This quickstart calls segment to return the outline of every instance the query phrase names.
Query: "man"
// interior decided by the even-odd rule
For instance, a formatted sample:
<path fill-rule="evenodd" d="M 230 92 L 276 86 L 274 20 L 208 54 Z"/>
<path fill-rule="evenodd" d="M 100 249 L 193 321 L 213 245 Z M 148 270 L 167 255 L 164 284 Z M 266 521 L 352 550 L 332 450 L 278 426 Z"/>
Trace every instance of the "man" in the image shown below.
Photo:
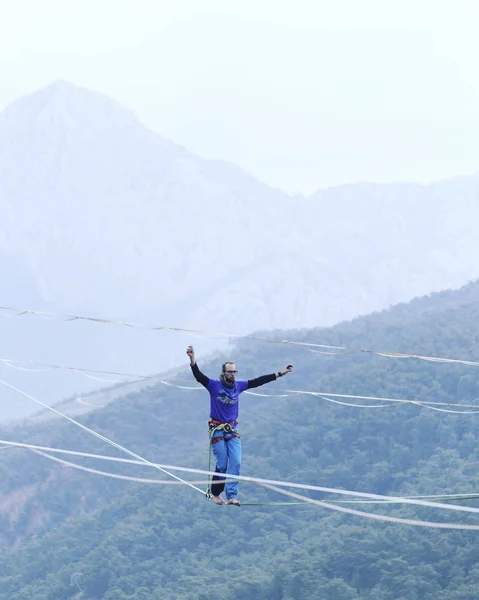
<path fill-rule="evenodd" d="M 235 364 L 231 362 L 227 362 L 222 365 L 222 372 L 218 380 L 210 379 L 200 371 L 197 364 L 193 347 L 189 346 L 186 352 L 190 359 L 190 366 L 195 379 L 210 392 L 210 417 L 209 426 L 211 443 L 216 461 L 216 473 L 239 475 L 241 463 L 241 442 L 237 429 L 239 394 L 245 390 L 257 387 L 273 381 L 291 371 L 293 367 L 289 363 L 281 371 L 249 380 L 236 380 L 237 370 Z M 225 500 L 220 496 L 225 487 L 224 478 L 214 475 L 210 493 L 215 503 L 219 505 L 224 504 Z M 237 497 L 238 481 L 226 483 L 226 490 L 227 504 L 241 506 Z"/>

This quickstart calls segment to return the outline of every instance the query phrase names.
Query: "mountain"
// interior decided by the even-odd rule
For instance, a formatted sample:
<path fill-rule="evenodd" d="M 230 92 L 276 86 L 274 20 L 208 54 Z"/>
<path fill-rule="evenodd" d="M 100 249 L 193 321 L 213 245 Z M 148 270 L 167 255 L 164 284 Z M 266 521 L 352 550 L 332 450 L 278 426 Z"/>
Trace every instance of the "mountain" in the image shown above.
<path fill-rule="evenodd" d="M 436 290 L 459 286 L 479 276 L 478 245 L 475 226 L 479 213 L 479 177 L 464 177 L 427 186 L 359 184 L 324 190 L 311 197 L 291 196 L 261 183 L 237 167 L 223 162 L 203 160 L 142 126 L 131 112 L 102 95 L 60 81 L 14 103 L 0 117 L 0 254 L 20 268 L 0 265 L 2 280 L 8 280 L 4 298 L 14 298 L 21 308 L 37 308 L 45 303 L 53 312 L 89 314 L 155 325 L 171 325 L 240 334 L 259 329 L 325 326 Z M 85 324 L 37 323 L 30 317 L 26 325 L 13 318 L 2 332 L 1 351 L 9 358 L 73 364 L 115 370 L 150 372 L 169 368 L 181 362 L 187 340 L 156 333 L 148 338 L 116 328 L 92 329 Z M 57 400 L 63 395 L 91 390 L 91 383 L 78 379 L 60 382 L 47 376 L 36 390 Z M 223 347 L 219 341 L 203 340 L 204 352 Z"/>
<path fill-rule="evenodd" d="M 207 598 L 212 595 L 227 600 L 307 600 L 318 597 L 333 600 L 471 600 L 477 596 L 477 532 L 424 528 L 376 522 L 353 515 L 340 515 L 315 506 L 243 506 L 239 509 L 218 508 L 187 487 L 140 485 L 73 470 L 22 450 L 9 449 L 1 452 L 2 499 L 0 503 L 1 549 L 0 596 L 14 600 L 126 600 Z M 410 404 L 371 409 L 335 405 L 302 393 L 281 397 L 242 396 L 240 418 L 244 474 L 390 495 L 477 494 L 478 440 L 476 414 L 449 414 Z M 298 347 L 242 340 L 233 355 L 243 377 L 274 371 L 290 359 L 296 367 L 291 375 L 260 390 L 272 394 L 289 389 L 397 397 L 451 404 L 478 404 L 477 374 L 473 367 L 363 354 L 317 355 Z M 478 360 L 479 282 L 455 291 L 443 292 L 329 328 L 276 332 L 283 338 L 360 348 L 392 350 Z M 128 394 L 111 389 L 105 405 L 79 417 L 79 421 L 151 460 L 184 466 L 206 468 L 208 399 L 205 391 L 193 392 L 154 384 Z M 0 438 L 82 451 L 116 455 L 110 447 L 58 417 L 2 429 Z M 432 508 L 361 505 L 352 508 L 402 518 L 477 525 L 477 515 L 447 514 Z M 70 457 L 72 462 L 126 475 L 153 477 L 150 470 Z M 285 500 L 282 496 L 242 482 L 240 487 L 243 503 Z M 197 358 L 204 372 L 215 374 L 220 359 L 210 362 Z M 187 368 L 177 376 L 193 380 Z"/>

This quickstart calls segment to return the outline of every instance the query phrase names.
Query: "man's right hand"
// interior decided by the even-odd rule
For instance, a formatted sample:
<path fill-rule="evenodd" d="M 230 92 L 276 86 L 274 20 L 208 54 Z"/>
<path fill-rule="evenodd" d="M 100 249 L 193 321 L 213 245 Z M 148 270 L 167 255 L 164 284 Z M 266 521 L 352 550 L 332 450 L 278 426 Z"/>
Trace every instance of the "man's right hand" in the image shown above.
<path fill-rule="evenodd" d="M 193 347 L 191 345 L 187 348 L 186 352 L 190 359 L 190 364 L 193 365 L 194 365 L 196 361 L 195 359 L 195 355 Z"/>

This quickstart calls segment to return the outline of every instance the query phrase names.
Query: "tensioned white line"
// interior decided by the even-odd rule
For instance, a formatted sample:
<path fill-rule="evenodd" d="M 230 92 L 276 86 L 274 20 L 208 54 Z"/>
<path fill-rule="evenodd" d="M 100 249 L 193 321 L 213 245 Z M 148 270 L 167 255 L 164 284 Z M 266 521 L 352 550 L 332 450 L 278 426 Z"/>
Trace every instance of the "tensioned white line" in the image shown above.
<path fill-rule="evenodd" d="M 112 375 L 131 378 L 131 381 L 156 380 L 160 379 L 162 376 L 155 374 L 149 375 L 128 373 L 119 371 L 111 371 L 71 366 L 56 364 L 39 363 L 32 361 L 27 361 L 31 364 L 46 367 L 48 371 L 57 370 L 66 370 L 78 373 L 84 375 L 88 373 L 92 373 L 106 375 Z M 14 365 L 22 362 L 14 359 L 8 359 L 2 358 L 0 362 L 13 369 L 35 372 L 42 372 L 37 370 L 21 368 Z M 119 381 L 118 383 L 128 383 L 130 380 Z"/>
<path fill-rule="evenodd" d="M 343 402 L 317 394 L 316 393 L 317 397 L 321 398 L 326 401 L 336 404 L 356 408 L 365 408 L 369 409 L 378 408 L 384 408 L 392 406 L 403 403 L 399 401 L 391 402 L 387 404 L 375 405 L 368 405 L 354 404 Z M 414 404 L 420 407 L 445 413 L 462 415 L 467 414 L 479 414 L 479 410 L 469 411 L 459 411 L 447 409 L 438 408 L 434 406 L 430 406 L 424 402 L 418 401 L 409 401 L 410 404 Z"/>
<path fill-rule="evenodd" d="M 78 427 L 125 453 L 147 464 L 154 466 L 154 464 L 135 453 L 131 451 L 93 430 L 89 428 L 38 399 L 8 383 L 5 381 L 0 379 L 0 384 L 5 386 L 28 398 L 47 409 L 62 417 Z M 181 479 L 158 465 L 154 467 L 172 477 L 181 481 Z M 204 491 L 197 487 L 186 482 L 183 482 L 202 494 L 204 494 Z"/>
<path fill-rule="evenodd" d="M 413 400 L 405 399 L 333 393 L 329 392 L 318 392 L 307 390 L 301 390 L 287 389 L 282 391 L 287 392 L 286 394 L 280 393 L 275 393 L 261 394 L 256 392 L 246 391 L 244 393 L 250 395 L 266 397 L 275 397 L 282 398 L 291 395 L 311 395 L 325 398 L 325 396 L 342 398 L 359 399 L 388 402 L 392 403 L 415 404 L 419 406 L 427 405 L 426 408 L 431 408 L 431 405 L 478 409 L 479 405 L 475 405 L 460 403 L 455 403 Z M 39 363 L 39 365 L 48 367 L 52 370 L 60 369 L 83 373 L 96 373 L 129 377 L 132 379 L 117 381 L 106 381 L 120 384 L 153 380 L 170 387 L 194 391 L 201 391 L 204 389 L 200 386 L 190 386 L 174 384 L 173 381 L 185 381 L 180 379 L 163 379 L 158 375 L 141 375 L 121 372 L 96 370 L 83 368 L 58 365 L 46 365 Z M 0 362 L 12 368 L 19 368 L 13 366 L 12 362 L 18 362 L 11 359 L 0 359 Z M 21 369 L 33 372 L 41 372 L 37 370 Z M 460 414 L 461 411 L 456 411 Z"/>
<path fill-rule="evenodd" d="M 248 391 L 242 392 L 245 394 L 264 397 L 288 397 L 291 395 L 311 395 L 333 402 L 335 401 L 328 397 L 340 398 L 359 399 L 388 402 L 390 405 L 399 404 L 414 404 L 423 407 L 433 409 L 432 405 L 439 406 L 447 406 L 465 408 L 475 408 L 479 409 L 479 405 L 470 405 L 468 404 L 413 400 L 405 399 L 356 395 L 332 393 L 328 392 L 318 392 L 306 390 L 302 390 L 286 389 L 287 394 L 278 394 L 274 393 L 264 394 Z M 160 380 L 160 382 L 170 387 L 182 389 L 201 391 L 203 388 L 199 386 L 184 386 L 171 383 L 171 381 Z M 361 408 L 382 408 L 389 405 L 378 406 L 376 405 L 361 405 L 336 402 L 338 404 L 342 404 L 346 406 Z M 448 411 L 444 410 L 441 412 L 449 412 L 453 414 L 470 414 L 479 413 L 479 411 Z"/>
<path fill-rule="evenodd" d="M 287 392 L 317 396 L 323 396 L 344 398 L 379 401 L 396 403 L 424 405 L 447 406 L 465 408 L 479 408 L 479 405 L 475 405 L 459 403 L 438 402 L 430 401 L 426 401 L 383 397 L 379 397 L 359 395 L 343 394 L 302 390 L 284 390 Z"/>
<path fill-rule="evenodd" d="M 305 503 L 319 505 L 324 508 L 352 514 L 366 518 L 395 523 L 434 528 L 469 530 L 478 530 L 479 526 L 474 526 L 452 523 L 444 523 L 407 519 L 374 514 L 350 509 L 343 509 L 326 502 L 313 500 L 304 496 L 293 495 L 286 491 L 269 485 L 258 484 L 283 494 L 301 499 Z M 179 481 L 164 481 L 130 477 L 115 474 L 85 467 L 58 458 L 37 450 L 31 450 L 34 452 L 49 459 L 60 463 L 66 466 L 102 476 L 141 483 L 153 484 L 184 485 Z M 355 500 L 350 502 L 354 502 L 377 503 L 382 501 L 369 501 Z M 204 484 L 205 482 L 194 481 L 189 483 Z M 349 501 L 341 501 L 345 503 Z"/>
<path fill-rule="evenodd" d="M 305 342 L 283 339 L 277 339 L 263 338 L 251 335 L 245 335 L 226 333 L 212 332 L 205 330 L 200 330 L 187 328 L 168 326 L 148 326 L 115 319 L 92 317 L 81 315 L 65 315 L 49 312 L 0 306 L 0 311 L 6 311 L 16 313 L 18 317 L 28 314 L 38 316 L 58 318 L 65 319 L 70 321 L 81 320 L 106 324 L 114 324 L 134 328 L 155 331 L 172 331 L 210 336 L 214 336 L 226 339 L 248 339 L 268 343 L 287 344 L 301 347 L 312 352 L 323 353 L 322 351 L 313 350 L 313 348 L 321 348 L 333 350 L 338 350 L 337 354 L 367 353 L 392 358 L 411 358 L 434 362 L 460 364 L 479 367 L 479 362 L 460 359 L 437 357 L 433 357 L 411 353 L 393 352 L 364 349 L 349 349 L 343 346 L 336 346 L 309 342 Z"/>
<path fill-rule="evenodd" d="M 412 404 L 415 404 L 420 406 L 423 408 L 428 408 L 428 409 L 440 412 L 452 414 L 479 414 L 479 411 L 458 411 L 447 409 L 440 408 L 435 406 L 431 406 L 425 403 L 419 403 L 413 400 Z"/>
<path fill-rule="evenodd" d="M 442 523 L 393 517 L 360 511 L 353 509 L 348 509 L 332 505 L 329 502 L 319 501 L 295 494 L 289 492 L 271 485 L 259 484 L 265 487 L 282 494 L 301 500 L 305 503 L 316 505 L 329 510 L 333 510 L 366 518 L 382 521 L 433 528 L 461 530 L 478 530 L 479 526 L 458 524 L 456 523 Z M 51 456 L 46 453 L 36 450 L 31 451 L 49 459 L 60 463 L 66 466 L 103 476 L 142 483 L 177 485 L 184 485 L 181 481 L 169 481 L 152 480 L 123 476 L 97 470 L 85 467 Z M 356 501 L 349 502 L 381 502 L 379 501 Z M 195 481 L 196 484 L 205 483 Z"/>
<path fill-rule="evenodd" d="M 177 481 L 141 478 L 122 475 L 90 468 L 58 458 L 38 449 L 41 446 L 34 446 L 26 444 L 18 444 L 13 443 L 3 446 L 0 450 L 13 449 L 27 449 L 37 454 L 66 466 L 80 470 L 104 476 L 113 478 L 142 483 L 149 483 L 157 485 L 184 485 L 183 481 Z M 434 499 L 434 498 L 454 500 L 455 499 L 478 499 L 479 493 L 464 493 L 462 494 L 446 494 L 407 496 L 410 499 Z M 126 459 L 122 459 L 99 455 L 91 455 L 84 453 L 48 448 L 48 450 L 59 453 L 75 454 L 84 457 L 94 457 L 98 459 L 110 459 L 115 462 L 121 462 L 139 465 L 143 465 L 142 461 L 137 461 Z M 358 504 L 401 504 L 401 498 L 389 497 L 389 500 L 330 500 L 330 502 L 345 504 L 353 503 Z M 210 484 L 209 480 L 189 481 L 189 483 L 199 485 Z M 236 481 L 233 479 L 225 479 L 225 482 L 231 482 Z"/>
<path fill-rule="evenodd" d="M 404 497 L 394 497 L 363 492 L 332 488 L 301 483 L 296 483 L 246 476 L 227 474 L 229 479 L 253 483 L 264 484 L 314 491 L 371 499 L 391 501 L 400 501 L 407 504 L 437 508 L 442 508 L 448 510 L 454 510 L 462 512 L 479 513 L 479 508 L 465 507 Z M 120 458 L 60 449 L 50 448 L 46 447 L 8 441 L 0 440 L 0 444 L 10 446 L 15 446 L 40 450 L 55 453 L 61 453 L 103 460 L 148 466 L 173 471 L 187 472 L 202 475 L 217 475 L 216 471 L 211 471 L 156 463 L 146 462 L 142 460 L 136 461 Z M 184 482 L 187 486 L 189 482 Z"/>
<path fill-rule="evenodd" d="M 300 500 L 306 503 L 320 506 L 320 507 L 336 511 L 385 522 L 390 522 L 415 526 L 444 529 L 465 530 L 479 530 L 479 526 L 453 523 L 443 523 L 401 518 L 365 512 L 354 509 L 349 509 L 325 502 L 312 499 L 270 485 L 260 484 L 264 487 L 277 492 Z M 184 484 L 179 481 L 166 481 L 152 480 L 123 476 L 84 467 L 75 464 L 49 455 L 43 452 L 36 450 L 32 451 L 45 457 L 70 467 L 95 474 L 108 477 L 142 483 L 178 485 Z"/>
<path fill-rule="evenodd" d="M 111 478 L 128 481 L 139 483 L 161 485 L 184 485 L 186 484 L 207 485 L 211 483 L 207 480 L 196 481 L 172 480 L 166 480 L 152 479 L 132 477 L 94 469 L 73 463 L 51 455 L 45 452 L 31 448 L 24 448 L 29 450 L 32 452 L 68 467 L 94 474 Z M 234 480 L 225 480 L 226 483 Z M 5 448 L 12 448 L 12 446 L 7 447 Z"/>
<path fill-rule="evenodd" d="M 37 454 L 64 465 L 70 467 L 91 473 L 113 478 L 141 483 L 145 483 L 159 485 L 184 485 L 183 481 L 169 480 L 164 480 L 141 478 L 126 476 L 82 466 L 53 456 L 50 454 L 34 448 L 20 445 L 5 445 L 1 450 L 16 448 L 20 448 L 27 449 Z M 475 499 L 479 498 L 479 493 L 465 493 L 461 494 L 446 494 L 406 496 L 411 499 L 423 499 L 432 500 L 436 498 L 443 500 L 466 499 Z M 329 502 L 344 504 L 401 504 L 401 498 L 397 499 L 383 500 L 365 500 L 361 499 L 349 500 L 330 500 Z M 201 485 L 209 485 L 210 480 L 189 481 L 190 484 Z M 123 458 L 123 462 L 142 464 L 141 461 L 131 461 Z M 235 481 L 234 479 L 225 479 L 224 482 L 227 483 Z M 109 457 L 100 457 L 104 459 Z"/>
<path fill-rule="evenodd" d="M 442 523 L 401 518 L 365 512 L 332 504 L 326 502 L 308 498 L 299 494 L 270 485 L 265 485 L 264 487 L 290 497 L 323 507 L 335 511 L 380 521 L 432 528 L 462 530 L 468 530 L 479 531 L 479 525 L 472 525 L 452 523 Z"/>
<path fill-rule="evenodd" d="M 366 405 L 354 404 L 343 402 L 317 394 L 317 397 L 329 402 L 340 405 L 345 406 L 357 408 L 384 408 L 396 405 L 401 403 L 399 402 L 384 404 Z"/>
<path fill-rule="evenodd" d="M 76 320 L 107 324 L 112 324 L 153 331 L 171 331 L 195 334 L 199 334 L 205 336 L 214 336 L 225 339 L 247 339 L 270 343 L 288 344 L 309 347 L 307 346 L 323 348 L 343 350 L 343 347 L 309 342 L 303 342 L 291 340 L 286 340 L 263 338 L 249 335 L 245 335 L 230 333 L 224 333 L 170 326 L 151 326 L 114 319 L 85 316 L 83 315 L 72 315 L 26 309 L 22 309 L 0 306 L 0 311 L 6 311 L 16 313 L 16 316 L 32 315 L 37 316 L 50 317 L 72 321 Z"/>

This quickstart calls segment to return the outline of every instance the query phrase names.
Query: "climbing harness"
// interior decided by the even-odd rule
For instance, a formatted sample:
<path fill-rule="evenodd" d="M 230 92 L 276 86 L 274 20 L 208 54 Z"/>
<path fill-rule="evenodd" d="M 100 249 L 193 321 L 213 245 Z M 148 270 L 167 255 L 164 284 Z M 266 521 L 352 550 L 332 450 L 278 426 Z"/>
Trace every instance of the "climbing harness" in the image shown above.
<path fill-rule="evenodd" d="M 213 419 L 209 419 L 208 423 L 210 439 L 210 446 L 215 443 L 219 441 L 224 440 L 224 434 L 231 434 L 231 437 L 228 439 L 237 438 L 241 438 L 236 429 L 237 422 L 235 421 L 224 423 Z M 213 437 L 217 431 L 223 431 L 223 435 L 218 437 Z"/>
<path fill-rule="evenodd" d="M 229 439 L 240 438 L 238 431 L 236 429 L 237 421 L 223 423 L 214 419 L 210 419 L 208 422 L 208 428 L 210 440 L 208 454 L 208 472 L 211 472 L 211 452 L 213 444 L 225 439 L 225 434 L 230 435 Z M 211 499 L 211 475 L 208 475 L 208 483 L 205 495 L 207 499 Z M 219 431 L 223 431 L 223 435 L 214 438 L 215 433 Z"/>

